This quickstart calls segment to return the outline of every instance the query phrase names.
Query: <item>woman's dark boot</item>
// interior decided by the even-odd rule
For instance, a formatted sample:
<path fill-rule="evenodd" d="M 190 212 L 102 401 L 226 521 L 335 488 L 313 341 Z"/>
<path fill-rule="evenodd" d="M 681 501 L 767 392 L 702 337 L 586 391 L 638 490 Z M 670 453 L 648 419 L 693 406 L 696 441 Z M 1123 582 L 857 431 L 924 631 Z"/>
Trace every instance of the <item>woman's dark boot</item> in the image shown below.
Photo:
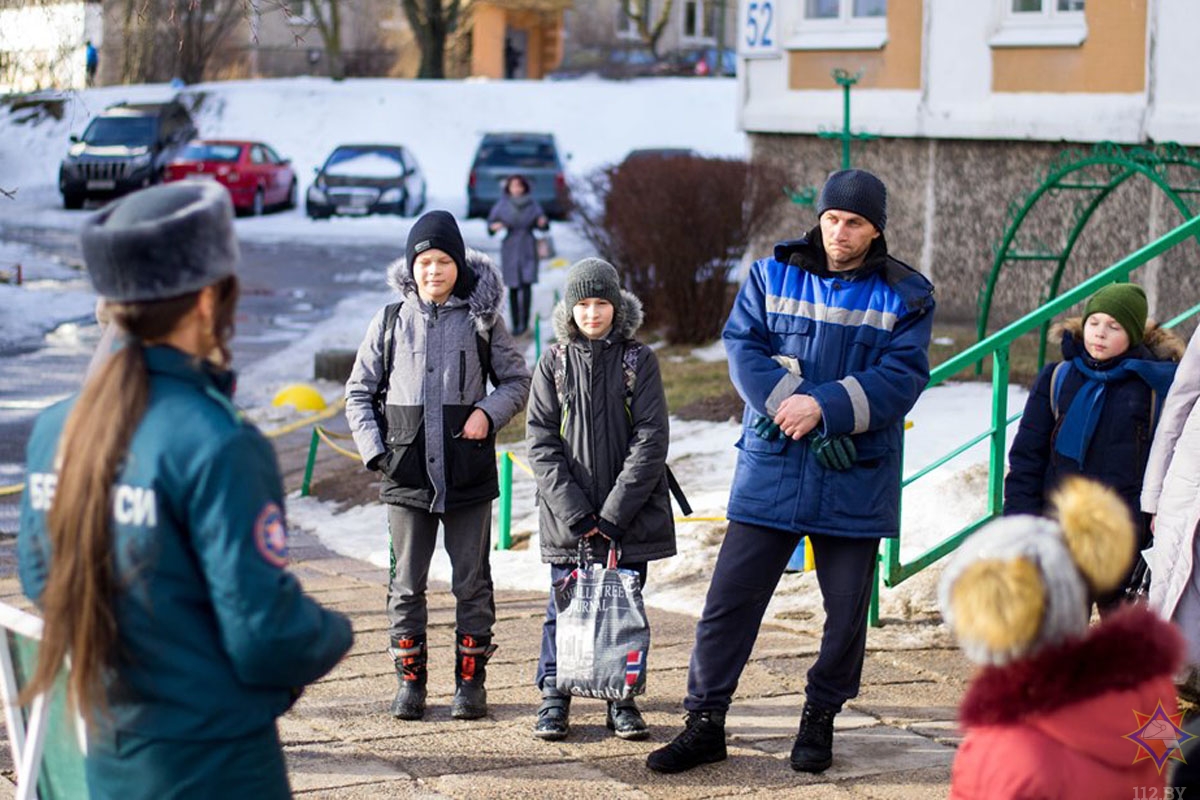
<path fill-rule="evenodd" d="M 606 726 L 618 737 L 627 740 L 641 740 L 649 737 L 649 730 L 633 698 L 622 700 L 608 701 Z"/>
<path fill-rule="evenodd" d="M 538 710 L 534 736 L 541 739 L 551 741 L 558 741 L 567 737 L 569 730 L 569 718 L 571 699 L 570 695 L 559 691 L 554 685 L 543 687 L 542 694 L 542 702 Z"/>
<path fill-rule="evenodd" d="M 421 720 L 425 712 L 427 671 L 426 635 L 419 635 L 393 639 L 389 652 L 393 659 L 399 685 L 397 693 L 391 707 L 391 712 L 396 718 L 404 720 Z"/>
<path fill-rule="evenodd" d="M 456 719 L 479 719 L 487 715 L 487 695 L 485 687 L 486 671 L 486 664 L 497 647 L 491 643 L 491 636 L 476 636 L 458 633 L 456 648 L 456 688 L 451 707 L 451 716 Z"/>

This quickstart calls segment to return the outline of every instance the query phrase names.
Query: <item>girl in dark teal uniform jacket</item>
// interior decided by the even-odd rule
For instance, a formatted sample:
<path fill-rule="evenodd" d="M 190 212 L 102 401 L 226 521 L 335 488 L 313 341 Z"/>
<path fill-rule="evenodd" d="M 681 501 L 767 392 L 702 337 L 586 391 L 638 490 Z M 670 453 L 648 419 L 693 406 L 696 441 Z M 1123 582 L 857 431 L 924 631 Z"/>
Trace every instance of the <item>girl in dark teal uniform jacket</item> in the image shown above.
<path fill-rule="evenodd" d="M 230 404 L 233 376 L 225 368 L 237 294 L 237 249 L 228 194 L 218 186 L 176 183 L 136 193 L 107 207 L 85 225 L 82 247 L 90 276 L 125 341 L 89 379 L 79 394 L 48 409 L 38 419 L 29 442 L 18 546 L 21 587 L 45 612 L 45 632 L 38 665 L 26 693 L 46 690 L 70 655 L 69 696 L 89 724 L 86 772 L 91 798 L 289 797 L 286 769 L 275 724 L 307 684 L 327 673 L 351 646 L 350 622 L 307 597 L 289 571 L 282 485 L 272 447 Z"/>

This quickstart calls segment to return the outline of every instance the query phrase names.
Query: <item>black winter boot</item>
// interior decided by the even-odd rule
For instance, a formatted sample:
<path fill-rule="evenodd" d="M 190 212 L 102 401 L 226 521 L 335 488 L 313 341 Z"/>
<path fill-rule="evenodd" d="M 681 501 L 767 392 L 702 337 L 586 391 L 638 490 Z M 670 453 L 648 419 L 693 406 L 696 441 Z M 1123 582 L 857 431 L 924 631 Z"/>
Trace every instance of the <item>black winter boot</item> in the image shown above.
<path fill-rule="evenodd" d="M 654 751 L 647 757 L 647 768 L 662 773 L 679 773 L 701 765 L 721 761 L 727 757 L 724 726 L 725 722 L 725 711 L 712 711 L 698 712 L 694 711 L 688 713 L 685 719 L 685 728 L 674 740 L 664 747 Z"/>
<path fill-rule="evenodd" d="M 834 728 L 834 721 L 837 711 L 807 702 L 803 709 L 799 730 L 790 754 L 790 762 L 793 770 L 814 773 L 819 773 L 829 768 L 832 762 L 832 744 Z"/>
<path fill-rule="evenodd" d="M 571 699 L 570 695 L 560 691 L 553 685 L 546 685 L 542 691 L 542 702 L 538 710 L 534 736 L 547 741 L 558 741 L 566 738 L 569 731 L 569 718 Z"/>
<path fill-rule="evenodd" d="M 619 738 L 627 740 L 641 740 L 649 737 L 649 730 L 633 698 L 622 700 L 608 701 L 606 720 L 607 727 Z"/>
<path fill-rule="evenodd" d="M 427 673 L 427 652 L 425 635 L 393 639 L 389 652 L 393 659 L 399 685 L 397 693 L 391 707 L 391 712 L 396 718 L 404 720 L 421 720 L 425 712 Z"/>
<path fill-rule="evenodd" d="M 486 664 L 497 647 L 491 643 L 491 636 L 476 636 L 458 633 L 456 649 L 456 690 L 452 700 L 451 716 L 456 719 L 479 719 L 487 715 L 487 695 L 485 687 L 486 671 Z"/>

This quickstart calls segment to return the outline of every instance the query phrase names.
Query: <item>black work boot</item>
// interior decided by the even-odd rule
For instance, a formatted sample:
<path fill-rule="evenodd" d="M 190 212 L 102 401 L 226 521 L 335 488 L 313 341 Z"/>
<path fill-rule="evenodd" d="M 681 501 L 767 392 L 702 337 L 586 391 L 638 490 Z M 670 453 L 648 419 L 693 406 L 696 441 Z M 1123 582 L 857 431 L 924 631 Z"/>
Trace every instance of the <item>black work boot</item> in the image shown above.
<path fill-rule="evenodd" d="M 397 693 L 391 707 L 391 712 L 396 718 L 404 720 L 420 720 L 425 713 L 427 673 L 427 652 L 425 634 L 393 639 L 389 652 L 393 659 L 399 685 Z"/>
<path fill-rule="evenodd" d="M 542 702 L 537 712 L 537 717 L 534 733 L 535 737 L 549 741 L 558 741 L 566 738 L 569 731 L 569 719 L 571 696 L 558 690 L 553 684 L 545 686 L 542 691 Z"/>
<path fill-rule="evenodd" d="M 803 709 L 799 730 L 790 754 L 790 762 L 793 770 L 814 773 L 819 773 L 829 768 L 832 762 L 832 744 L 834 728 L 834 721 L 837 711 L 807 702 Z"/>
<path fill-rule="evenodd" d="M 678 773 L 706 764 L 723 760 L 727 757 L 724 726 L 725 711 L 712 711 L 698 712 L 694 711 L 688 713 L 685 719 L 685 728 L 674 740 L 664 747 L 654 751 L 647 757 L 647 768 L 662 773 Z"/>
<path fill-rule="evenodd" d="M 456 688 L 451 707 L 451 716 L 456 719 L 478 719 L 487 715 L 487 705 L 485 683 L 487 662 L 497 647 L 491 643 L 491 636 L 476 636 L 458 633 L 456 648 Z"/>
<path fill-rule="evenodd" d="M 627 740 L 641 740 L 649 737 L 649 730 L 633 698 L 621 700 L 608 701 L 606 725 L 619 738 Z"/>

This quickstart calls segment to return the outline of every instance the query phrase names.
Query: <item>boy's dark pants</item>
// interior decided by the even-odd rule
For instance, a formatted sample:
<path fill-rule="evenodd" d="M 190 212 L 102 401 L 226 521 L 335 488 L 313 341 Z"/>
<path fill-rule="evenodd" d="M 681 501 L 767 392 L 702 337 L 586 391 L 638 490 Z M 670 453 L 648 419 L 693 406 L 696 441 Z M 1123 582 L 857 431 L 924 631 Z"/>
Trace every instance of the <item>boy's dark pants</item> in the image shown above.
<path fill-rule="evenodd" d="M 732 521 L 719 553 L 700 622 L 689 667 L 688 693 L 683 706 L 689 711 L 725 711 L 729 707 L 741 673 L 750 656 L 767 606 L 801 536 L 794 533 Z M 826 617 L 819 655 L 807 674 L 806 698 L 814 704 L 839 711 L 845 701 L 858 695 L 865 652 L 868 608 L 874 579 L 879 539 L 810 535 Z"/>
<path fill-rule="evenodd" d="M 535 682 L 540 690 L 548 682 L 552 685 L 556 676 L 557 656 L 556 644 L 557 612 L 552 587 L 543 627 L 541 647 Z M 576 566 L 572 564 L 551 564 L 551 586 L 571 573 Z M 647 575 L 647 562 L 621 563 L 620 568 L 636 572 L 644 588 Z"/>
<path fill-rule="evenodd" d="M 491 514 L 491 501 L 487 501 L 433 515 L 422 509 L 388 505 L 388 521 L 394 563 L 387 598 L 390 634 L 393 645 L 398 639 L 425 633 L 428 615 L 426 595 L 429 568 L 436 544 L 439 521 L 443 528 L 444 544 L 452 566 L 451 588 L 456 600 L 456 628 L 459 633 L 490 637 L 495 620 L 494 596 L 489 557 Z"/>

